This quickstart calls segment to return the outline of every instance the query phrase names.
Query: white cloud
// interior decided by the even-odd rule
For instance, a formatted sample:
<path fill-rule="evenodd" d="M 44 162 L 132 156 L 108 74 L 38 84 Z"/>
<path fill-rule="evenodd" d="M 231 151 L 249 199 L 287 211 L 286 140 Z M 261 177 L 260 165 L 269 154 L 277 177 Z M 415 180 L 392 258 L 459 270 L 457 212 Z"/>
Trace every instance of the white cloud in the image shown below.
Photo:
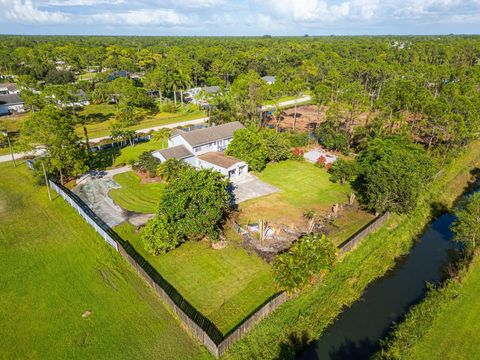
<path fill-rule="evenodd" d="M 124 4 L 126 0 L 52 0 L 48 1 L 48 0 L 43 3 L 48 6 L 58 6 L 62 7 L 75 6 L 93 6 L 107 4 L 111 5 L 115 5 Z"/>
<path fill-rule="evenodd" d="M 194 8 L 192 9 L 199 8 L 197 9 L 206 8 L 217 8 L 225 5 L 226 4 L 225 0 L 178 0 L 173 3 L 175 4 L 173 5 L 186 8 Z"/>
<path fill-rule="evenodd" d="M 23 0 L 0 0 L 0 4 L 5 12 L 4 14 L 5 18 L 13 22 L 25 23 L 54 24 L 67 23 L 70 19 L 70 14 L 59 12 L 53 12 L 42 10 L 37 7 L 29 0 L 21 1 Z"/>
<path fill-rule="evenodd" d="M 350 0 L 331 4 L 327 1 L 323 0 L 297 0 L 293 2 L 289 0 L 255 0 L 254 4 L 259 7 L 265 12 L 270 12 L 278 16 L 292 20 L 299 23 L 318 22 L 322 22 L 329 23 L 346 19 L 370 19 L 374 17 L 378 7 L 378 0 Z"/>
<path fill-rule="evenodd" d="M 108 25 L 118 25 L 141 26 L 163 26 L 167 27 L 178 26 L 194 26 L 195 22 L 191 17 L 178 13 L 171 9 L 143 9 L 139 10 L 135 10 L 124 12 L 95 14 L 85 17 L 89 23 L 100 23 Z"/>

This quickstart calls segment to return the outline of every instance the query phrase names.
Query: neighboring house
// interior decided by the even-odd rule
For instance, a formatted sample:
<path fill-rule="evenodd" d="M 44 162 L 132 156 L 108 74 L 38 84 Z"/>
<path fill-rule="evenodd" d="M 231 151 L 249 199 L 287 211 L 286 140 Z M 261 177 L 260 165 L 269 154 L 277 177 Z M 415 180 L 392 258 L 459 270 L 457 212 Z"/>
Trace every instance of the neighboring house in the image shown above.
<path fill-rule="evenodd" d="M 218 171 L 229 178 L 235 177 L 248 172 L 248 165 L 244 162 L 238 159 L 222 154 L 232 140 L 235 131 L 244 127 L 240 122 L 236 121 L 222 125 L 190 131 L 178 131 L 169 138 L 169 147 L 166 149 L 154 151 L 152 155 L 162 162 L 172 158 L 182 160 L 196 168 L 210 168 Z"/>
<path fill-rule="evenodd" d="M 207 107 L 210 105 L 204 96 L 200 96 L 203 90 L 205 95 L 210 96 L 215 96 L 221 93 L 222 89 L 218 86 L 208 86 L 204 87 L 199 87 L 193 88 L 188 90 L 183 93 L 184 101 L 189 102 L 196 104 L 200 106 Z"/>
<path fill-rule="evenodd" d="M 60 100 L 55 101 L 59 106 L 64 107 L 82 107 L 90 104 L 88 96 L 85 92 L 85 91 L 81 89 L 74 93 L 73 91 L 69 93 L 75 97 L 75 99 L 73 102 L 69 102 L 65 103 Z M 48 97 L 54 99 L 56 98 L 55 94 Z"/>
<path fill-rule="evenodd" d="M 117 78 L 130 78 L 130 72 L 122 70 L 123 71 L 116 71 L 111 73 L 108 77 L 109 81 L 112 81 L 116 79 Z"/>
<path fill-rule="evenodd" d="M 20 92 L 18 89 L 16 84 L 14 83 L 0 83 L 0 95 L 15 94 L 19 94 Z"/>
<path fill-rule="evenodd" d="M 7 115 L 13 113 L 21 113 L 25 112 L 24 103 L 23 101 L 18 94 L 4 94 L 0 95 L 0 115 Z"/>
<path fill-rule="evenodd" d="M 276 77 L 274 76 L 265 76 L 260 79 L 264 80 L 268 85 L 271 85 L 275 83 Z"/>
<path fill-rule="evenodd" d="M 80 89 L 75 95 L 77 99 L 74 103 L 73 105 L 78 106 L 86 106 L 90 104 L 88 96 L 85 92 L 84 90 Z M 73 104 L 69 104 L 70 107 Z"/>

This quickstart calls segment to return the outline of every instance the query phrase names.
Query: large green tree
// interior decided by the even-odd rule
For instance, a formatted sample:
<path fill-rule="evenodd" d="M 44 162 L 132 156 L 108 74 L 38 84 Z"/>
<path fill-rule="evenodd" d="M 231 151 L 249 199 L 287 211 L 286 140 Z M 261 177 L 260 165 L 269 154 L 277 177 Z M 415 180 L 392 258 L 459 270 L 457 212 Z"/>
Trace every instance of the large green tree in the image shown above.
<path fill-rule="evenodd" d="M 176 177 L 174 181 L 169 182 L 161 196 L 156 216 L 148 222 L 143 232 L 143 239 L 146 250 L 153 254 L 159 254 L 170 250 L 187 240 L 199 240 L 207 236 L 212 242 L 218 240 L 221 229 L 225 221 L 230 208 L 231 197 L 227 189 L 228 181 L 220 173 L 210 170 L 197 170 L 189 167 L 181 171 L 180 175 Z"/>
<path fill-rule="evenodd" d="M 279 161 L 287 159 L 290 155 L 290 143 L 286 134 L 278 133 L 271 129 L 260 129 L 256 127 L 250 127 L 238 130 L 234 134 L 233 139 L 226 150 L 226 154 L 236 157 L 246 162 L 251 170 L 258 171 L 262 170 L 269 161 Z"/>
<path fill-rule="evenodd" d="M 362 204 L 369 210 L 377 212 L 393 211 L 399 213 L 406 213 L 414 208 L 420 195 L 434 175 L 435 167 L 433 162 L 422 147 L 415 144 L 403 137 L 389 137 L 383 139 L 379 138 L 370 142 L 357 158 L 359 174 L 354 183 L 354 187 Z"/>
<path fill-rule="evenodd" d="M 467 198 L 461 206 L 455 212 L 457 219 L 452 226 L 452 230 L 455 235 L 455 240 L 464 244 L 467 252 L 467 254 L 472 254 L 478 247 L 480 243 L 480 191 Z"/>
<path fill-rule="evenodd" d="M 21 142 L 28 148 L 33 148 L 39 145 L 43 145 L 45 149 L 45 154 L 43 158 L 49 173 L 56 178 L 60 179 L 61 183 L 67 178 L 81 174 L 87 170 L 85 146 L 80 142 L 80 138 L 75 132 L 75 121 L 71 115 L 53 106 L 48 106 L 40 111 L 32 114 L 25 122 L 22 129 L 22 135 Z"/>

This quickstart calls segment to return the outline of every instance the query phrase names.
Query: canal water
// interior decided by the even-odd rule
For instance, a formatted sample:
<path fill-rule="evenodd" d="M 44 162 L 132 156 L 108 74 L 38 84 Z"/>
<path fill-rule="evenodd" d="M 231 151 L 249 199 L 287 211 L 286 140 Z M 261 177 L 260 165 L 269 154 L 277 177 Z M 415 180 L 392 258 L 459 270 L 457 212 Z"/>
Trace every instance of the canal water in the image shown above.
<path fill-rule="evenodd" d="M 384 338 L 394 323 L 400 321 L 411 306 L 419 302 L 425 295 L 427 288 L 426 283 L 437 284 L 446 277 L 445 268 L 448 263 L 458 252 L 458 245 L 452 241 L 453 235 L 449 228 L 454 219 L 452 215 L 446 214 L 433 221 L 413 247 L 409 254 L 399 260 L 393 269 L 380 279 L 376 281 L 367 288 L 362 297 L 349 308 L 342 312 L 337 320 L 327 329 L 319 340 L 313 343 L 296 357 L 301 360 L 324 359 L 340 360 L 347 359 L 367 359 L 378 350 L 380 339 Z"/>

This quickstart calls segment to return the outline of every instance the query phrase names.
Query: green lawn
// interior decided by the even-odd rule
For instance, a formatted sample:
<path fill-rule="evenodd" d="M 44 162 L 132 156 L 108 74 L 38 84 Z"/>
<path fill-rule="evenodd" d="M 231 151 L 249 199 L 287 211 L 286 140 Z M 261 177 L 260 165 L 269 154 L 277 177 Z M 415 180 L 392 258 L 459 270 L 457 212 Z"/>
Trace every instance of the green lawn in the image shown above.
<path fill-rule="evenodd" d="M 274 286 L 273 277 L 270 266 L 255 255 L 249 255 L 241 246 L 236 247 L 231 241 L 226 249 L 214 250 L 205 242 L 187 242 L 176 249 L 164 255 L 152 256 L 145 252 L 139 236 L 130 224 L 122 224 L 115 229 L 123 238 L 128 239 L 145 258 L 155 268 L 195 307 L 217 325 L 222 332 L 226 333 L 239 323 L 266 300 L 276 292 Z"/>
<path fill-rule="evenodd" d="M 277 163 L 271 163 L 257 176 L 263 181 L 279 188 L 281 192 L 248 201 L 240 204 L 242 222 L 255 221 L 261 219 L 281 222 L 287 224 L 294 224 L 301 220 L 303 213 L 307 210 L 313 209 L 322 212 L 329 211 L 334 203 L 348 201 L 349 185 L 344 186 L 330 181 L 327 171 L 319 168 L 310 163 L 301 161 L 288 160 Z"/>
<path fill-rule="evenodd" d="M 87 118 L 87 126 L 88 136 L 91 138 L 101 137 L 110 135 L 111 130 L 110 127 L 113 121 L 113 117 L 116 111 L 116 106 L 113 104 L 91 104 L 81 109 L 78 113 L 79 118 Z M 159 113 L 152 115 L 148 115 L 137 124 L 128 128 L 132 130 L 138 130 L 151 127 L 170 124 L 180 122 L 201 118 L 205 116 L 205 112 L 201 111 L 197 111 L 192 113 L 186 114 L 179 113 L 175 114 L 169 113 Z M 83 137 L 84 133 L 82 125 L 77 128 L 77 134 Z"/>
<path fill-rule="evenodd" d="M 23 164 L 15 170 L 9 163 L 0 164 L 0 317 L 0 338 L 1 358 L 12 359 L 185 359 L 211 358 L 187 332 L 148 285 L 119 254 L 109 247 L 77 213 L 59 197 L 49 203 L 45 187 L 35 186 L 32 174 Z M 87 310 L 92 312 L 88 318 L 83 318 L 82 314 Z"/>
<path fill-rule="evenodd" d="M 289 226 L 302 228 L 306 226 L 307 221 L 303 215 L 307 210 L 314 210 L 320 215 L 325 215 L 331 212 L 332 206 L 336 203 L 347 203 L 348 195 L 351 191 L 349 185 L 342 185 L 330 181 L 328 172 L 304 161 L 287 160 L 282 162 L 268 164 L 266 168 L 257 175 L 261 180 L 279 188 L 281 192 L 250 200 L 240 204 L 240 215 L 239 219 L 242 224 L 258 222 L 260 219 L 269 221 L 275 224 L 283 224 Z M 371 220 L 373 216 L 363 211 L 346 208 L 340 211 L 340 217 L 334 221 L 333 225 L 329 227 L 329 237 L 336 246 L 340 244 Z"/>
<path fill-rule="evenodd" d="M 114 176 L 114 180 L 122 187 L 119 189 L 114 189 L 110 190 L 109 195 L 115 202 L 124 209 L 140 213 L 153 213 L 156 211 L 161 194 L 165 187 L 165 183 L 155 183 L 141 184 L 141 178 L 133 172 L 125 172 Z"/>
<path fill-rule="evenodd" d="M 134 146 L 128 146 L 120 150 L 120 154 L 115 158 L 115 166 L 118 166 L 126 164 L 130 164 L 138 159 L 143 152 L 150 152 L 154 150 L 162 149 L 168 146 L 168 139 L 153 139 L 149 141 L 137 144 Z"/>
<path fill-rule="evenodd" d="M 480 296 L 480 261 L 477 259 L 473 262 L 472 267 L 466 275 L 461 285 L 450 299 L 443 299 L 447 304 L 446 308 L 442 310 L 426 330 L 426 335 L 418 342 L 414 345 L 412 353 L 412 358 L 417 359 L 480 359 L 480 323 L 478 319 L 480 315 L 480 301 L 478 300 Z"/>

